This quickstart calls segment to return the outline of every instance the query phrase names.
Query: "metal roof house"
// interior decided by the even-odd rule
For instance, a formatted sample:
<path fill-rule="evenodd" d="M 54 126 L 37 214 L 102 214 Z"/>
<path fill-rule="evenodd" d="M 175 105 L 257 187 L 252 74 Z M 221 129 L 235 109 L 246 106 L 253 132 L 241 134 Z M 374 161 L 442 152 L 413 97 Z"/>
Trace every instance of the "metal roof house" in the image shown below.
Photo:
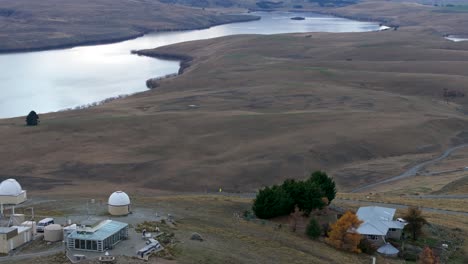
<path fill-rule="evenodd" d="M 403 222 L 394 220 L 393 219 L 396 209 L 376 206 L 369 206 L 367 207 L 360 207 L 357 213 L 357 217 L 363 222 L 356 231 L 361 234 L 365 236 L 371 242 L 375 245 L 380 246 L 386 244 L 385 238 L 401 239 L 402 231 L 405 225 Z"/>
<path fill-rule="evenodd" d="M 102 252 L 106 250 L 111 249 L 120 241 L 128 238 L 128 225 L 129 224 L 111 220 L 105 220 L 101 221 L 86 221 L 79 225 L 76 230 L 71 233 L 67 236 L 67 246 L 69 249 Z"/>

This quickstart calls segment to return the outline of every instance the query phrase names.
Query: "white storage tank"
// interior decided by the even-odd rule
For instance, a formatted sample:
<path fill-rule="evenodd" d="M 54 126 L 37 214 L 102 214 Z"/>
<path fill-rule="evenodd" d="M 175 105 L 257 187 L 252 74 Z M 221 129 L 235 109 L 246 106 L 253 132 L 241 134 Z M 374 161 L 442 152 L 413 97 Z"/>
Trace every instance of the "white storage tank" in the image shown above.
<path fill-rule="evenodd" d="M 108 202 L 108 210 L 109 214 L 117 216 L 122 215 L 126 215 L 130 213 L 130 200 L 128 195 L 124 192 L 120 191 L 116 191 L 110 195 Z"/>
<path fill-rule="evenodd" d="M 57 224 L 53 224 L 46 226 L 44 229 L 44 240 L 49 242 L 53 242 L 62 241 L 63 239 L 63 229 L 61 225 Z"/>

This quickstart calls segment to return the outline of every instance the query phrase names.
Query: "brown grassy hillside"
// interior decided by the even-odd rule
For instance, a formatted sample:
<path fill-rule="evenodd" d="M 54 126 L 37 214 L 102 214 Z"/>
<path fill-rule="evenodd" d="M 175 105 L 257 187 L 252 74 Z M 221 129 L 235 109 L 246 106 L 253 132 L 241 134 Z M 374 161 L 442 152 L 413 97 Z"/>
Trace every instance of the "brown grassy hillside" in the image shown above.
<path fill-rule="evenodd" d="M 456 3 L 462 6 L 450 7 L 426 5 L 415 3 L 415 1 L 398 1 L 376 0 L 363 0 L 356 4 L 338 8 L 315 8 L 321 12 L 336 14 L 338 15 L 366 20 L 369 19 L 380 21 L 388 24 L 427 30 L 436 32 L 441 35 L 448 34 L 453 34 L 468 35 L 468 30 L 465 26 L 468 22 L 468 9 L 465 3 Z M 449 1 L 443 3 L 448 4 Z"/>
<path fill-rule="evenodd" d="M 320 33 L 264 36 L 250 35 L 184 43 L 146 52 L 149 56 L 155 53 L 188 54 L 194 58 L 184 75 L 163 81 L 157 89 L 90 109 L 44 115 L 39 127 L 24 127 L 22 118 L 1 120 L 0 175 L 50 178 L 70 181 L 75 184 L 110 182 L 155 189 L 190 191 L 216 190 L 220 187 L 227 191 L 247 191 L 291 177 L 305 177 L 311 170 L 324 169 L 335 175 L 341 191 L 394 175 L 413 162 L 440 153 L 446 146 L 464 142 L 468 123 L 464 114 L 467 98 L 459 98 L 447 103 L 442 100 L 442 88 L 466 92 L 468 57 L 468 43 L 453 43 L 426 32 L 404 31 L 339 34 Z M 30 188 L 37 188 L 32 182 Z"/>
<path fill-rule="evenodd" d="M 227 15 L 211 11 L 175 5 L 164 4 L 156 0 L 83 0 L 78 1 L 48 0 L 41 1 L 31 0 L 0 0 L 0 52 L 23 50 L 32 50 L 50 48 L 56 48 L 93 43 L 110 42 L 135 37 L 152 31 L 202 28 L 218 24 L 252 19 L 252 17 L 239 15 Z"/>

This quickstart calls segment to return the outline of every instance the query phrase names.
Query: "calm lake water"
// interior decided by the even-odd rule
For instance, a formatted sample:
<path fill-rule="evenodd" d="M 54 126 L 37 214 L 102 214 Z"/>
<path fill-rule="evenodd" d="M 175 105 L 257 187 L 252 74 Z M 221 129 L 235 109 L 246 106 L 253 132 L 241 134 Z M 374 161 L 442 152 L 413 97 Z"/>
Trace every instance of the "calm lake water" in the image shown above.
<path fill-rule="evenodd" d="M 201 30 L 155 33 L 131 40 L 113 44 L 77 47 L 69 49 L 22 53 L 0 55 L 0 81 L 1 85 L 0 108 L 0 118 L 26 115 L 31 110 L 41 113 L 61 110 L 87 104 L 123 94 L 131 94 L 147 90 L 145 83 L 146 79 L 164 76 L 178 71 L 180 62 L 155 59 L 130 54 L 130 50 L 147 49 L 186 41 L 204 39 L 237 34 L 270 34 L 300 32 L 357 32 L 374 31 L 379 29 L 379 24 L 368 22 L 362 22 L 310 13 L 286 13 L 280 12 L 268 13 L 258 12 L 253 14 L 263 17 L 258 21 L 228 24 Z M 306 20 L 290 20 L 296 16 L 303 16 Z"/>

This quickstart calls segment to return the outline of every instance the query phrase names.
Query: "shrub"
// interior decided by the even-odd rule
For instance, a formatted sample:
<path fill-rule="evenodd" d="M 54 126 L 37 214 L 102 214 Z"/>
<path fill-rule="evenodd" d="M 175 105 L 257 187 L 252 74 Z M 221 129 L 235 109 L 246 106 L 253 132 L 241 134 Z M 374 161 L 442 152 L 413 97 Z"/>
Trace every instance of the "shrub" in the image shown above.
<path fill-rule="evenodd" d="M 318 238 L 321 235 L 322 231 L 320 226 L 318 222 L 315 218 L 311 218 L 306 230 L 306 234 L 309 238 L 314 239 Z"/>
<path fill-rule="evenodd" d="M 361 251 L 363 253 L 371 255 L 375 253 L 377 249 L 372 243 L 367 240 L 368 239 L 362 238 L 360 242 L 358 246 L 358 247 Z"/>

